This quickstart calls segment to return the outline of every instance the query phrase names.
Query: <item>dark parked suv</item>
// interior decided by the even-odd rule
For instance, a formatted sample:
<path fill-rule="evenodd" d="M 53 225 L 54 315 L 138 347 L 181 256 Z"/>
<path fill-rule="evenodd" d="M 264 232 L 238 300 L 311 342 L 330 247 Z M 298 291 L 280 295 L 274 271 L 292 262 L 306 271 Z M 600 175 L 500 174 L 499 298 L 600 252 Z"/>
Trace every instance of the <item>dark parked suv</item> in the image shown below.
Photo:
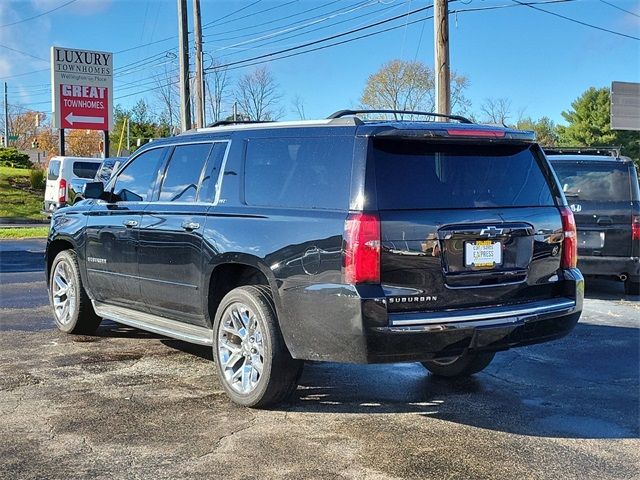
<path fill-rule="evenodd" d="M 266 406 L 283 400 L 296 386 L 304 360 L 362 363 L 385 362 L 420 362 L 435 375 L 451 377 L 474 374 L 487 366 L 498 350 L 560 338 L 572 330 L 582 311 L 583 279 L 576 267 L 576 235 L 573 217 L 552 170 L 531 133 L 474 124 L 461 117 L 450 117 L 451 122 L 363 120 L 356 115 L 369 112 L 341 111 L 326 120 L 214 126 L 157 141 L 136 152 L 107 183 L 88 183 L 84 191 L 89 200 L 55 213 L 47 246 L 47 268 L 50 296 L 58 329 L 70 333 L 92 333 L 103 318 L 212 348 L 220 381 L 234 402 L 249 406 Z"/>
<path fill-rule="evenodd" d="M 555 170 L 568 202 L 574 214 L 577 228 L 579 267 L 585 276 L 616 278 L 624 282 L 626 294 L 640 295 L 640 193 L 636 168 L 632 160 L 626 157 L 621 157 L 618 149 L 578 148 L 574 149 L 544 149 Z"/>

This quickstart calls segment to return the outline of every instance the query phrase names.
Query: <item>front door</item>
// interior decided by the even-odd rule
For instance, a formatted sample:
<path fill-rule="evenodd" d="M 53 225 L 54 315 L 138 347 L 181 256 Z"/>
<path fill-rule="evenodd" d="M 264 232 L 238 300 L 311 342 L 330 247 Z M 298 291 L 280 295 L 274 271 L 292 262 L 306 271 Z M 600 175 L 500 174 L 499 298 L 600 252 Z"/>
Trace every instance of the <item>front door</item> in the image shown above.
<path fill-rule="evenodd" d="M 142 214 L 154 186 L 159 166 L 165 152 L 165 148 L 157 148 L 143 152 L 133 159 L 106 187 L 109 197 L 108 201 L 97 201 L 89 213 L 86 231 L 86 249 L 88 286 L 95 299 L 100 301 L 144 310 L 140 294 L 140 285 L 138 277 L 138 252 L 139 230 L 142 219 Z"/>

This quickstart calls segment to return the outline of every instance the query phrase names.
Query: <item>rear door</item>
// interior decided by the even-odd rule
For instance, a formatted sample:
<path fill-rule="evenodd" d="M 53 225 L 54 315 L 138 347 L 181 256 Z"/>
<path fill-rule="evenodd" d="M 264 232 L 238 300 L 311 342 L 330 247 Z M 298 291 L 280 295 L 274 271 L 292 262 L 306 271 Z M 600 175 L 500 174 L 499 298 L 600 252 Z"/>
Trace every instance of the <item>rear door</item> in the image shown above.
<path fill-rule="evenodd" d="M 53 204 L 58 202 L 59 188 L 59 181 L 61 170 L 61 160 L 57 159 L 52 159 L 49 163 L 47 174 L 46 186 L 45 193 L 45 200 L 47 204 L 53 206 Z"/>
<path fill-rule="evenodd" d="M 616 256 L 627 257 L 632 255 L 632 196 L 629 167 L 626 163 L 610 161 L 601 162 L 585 160 L 586 161 L 554 161 L 553 165 L 567 200 L 574 214 L 578 231 L 578 256 Z"/>
<path fill-rule="evenodd" d="M 374 139 L 371 153 L 375 170 L 377 203 L 381 222 L 382 245 L 381 262 L 381 280 L 389 301 L 390 311 L 442 309 L 497 305 L 555 296 L 554 286 L 560 264 L 562 232 L 561 218 L 549 182 L 555 189 L 555 182 L 544 159 L 538 157 L 537 148 L 529 144 L 455 143 L 378 139 Z"/>
<path fill-rule="evenodd" d="M 209 142 L 177 145 L 172 151 L 157 193 L 144 211 L 140 230 L 139 269 L 141 296 L 151 313 L 196 324 L 205 325 L 202 286 L 202 235 L 210 206 L 213 202 L 220 166 L 228 145 L 227 141 Z"/>

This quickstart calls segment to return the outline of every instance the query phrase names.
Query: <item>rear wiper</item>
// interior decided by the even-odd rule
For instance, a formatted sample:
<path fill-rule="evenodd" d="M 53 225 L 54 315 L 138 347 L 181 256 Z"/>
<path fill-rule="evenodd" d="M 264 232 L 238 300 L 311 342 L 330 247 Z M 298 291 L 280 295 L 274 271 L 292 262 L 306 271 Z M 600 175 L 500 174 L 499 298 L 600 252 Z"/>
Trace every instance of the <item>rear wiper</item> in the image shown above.
<path fill-rule="evenodd" d="M 578 198 L 579 196 L 579 194 L 575 193 L 570 193 L 564 192 L 565 196 L 565 197 L 572 198 Z"/>

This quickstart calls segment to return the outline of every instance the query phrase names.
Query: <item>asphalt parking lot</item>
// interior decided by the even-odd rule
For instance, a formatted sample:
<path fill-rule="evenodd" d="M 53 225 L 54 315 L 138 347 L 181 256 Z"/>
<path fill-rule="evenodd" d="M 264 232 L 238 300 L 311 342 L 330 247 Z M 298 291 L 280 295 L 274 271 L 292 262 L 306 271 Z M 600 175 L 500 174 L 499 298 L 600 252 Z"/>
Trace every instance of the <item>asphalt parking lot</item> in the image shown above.
<path fill-rule="evenodd" d="M 563 340 L 501 353 L 488 369 L 471 379 L 453 382 L 434 379 L 418 364 L 360 366 L 314 363 L 306 365 L 298 390 L 289 403 L 271 411 L 248 410 L 230 405 L 217 381 L 209 350 L 104 321 L 96 336 L 66 336 L 56 330 L 50 313 L 41 266 L 43 241 L 0 242 L 0 478 L 167 478 L 284 479 L 513 478 L 638 478 L 640 470 L 640 297 L 625 297 L 620 283 L 589 282 L 584 315 L 573 334 Z"/>

